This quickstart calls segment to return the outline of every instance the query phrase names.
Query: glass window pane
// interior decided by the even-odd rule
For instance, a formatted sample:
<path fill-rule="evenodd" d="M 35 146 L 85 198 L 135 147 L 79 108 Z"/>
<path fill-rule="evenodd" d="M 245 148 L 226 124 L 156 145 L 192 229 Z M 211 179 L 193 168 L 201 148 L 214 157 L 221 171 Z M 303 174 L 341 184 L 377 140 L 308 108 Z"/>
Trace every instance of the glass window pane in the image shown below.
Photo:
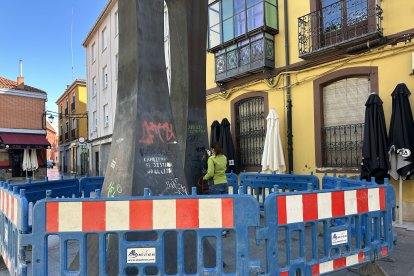
<path fill-rule="evenodd" d="M 263 0 L 246 0 L 247 8 L 251 7 L 257 3 L 263 3 Z"/>
<path fill-rule="evenodd" d="M 250 31 L 263 26 L 263 5 L 260 3 L 247 10 L 248 24 L 248 31 Z"/>
<path fill-rule="evenodd" d="M 245 12 L 244 12 L 237 14 L 234 18 L 235 38 L 236 37 L 242 35 L 246 33 L 246 17 Z"/>
<path fill-rule="evenodd" d="M 338 30 L 342 28 L 341 20 L 342 16 L 342 3 L 341 1 L 337 2 L 336 0 L 326 0 L 322 2 L 322 6 L 323 28 L 325 32 L 328 32 Z"/>
<path fill-rule="evenodd" d="M 266 3 L 265 4 L 265 16 L 266 26 L 274 29 L 278 29 L 277 22 L 277 11 L 276 7 L 270 4 Z"/>
<path fill-rule="evenodd" d="M 238 45 L 235 44 L 231 45 L 226 48 L 226 52 L 228 52 L 237 48 L 237 46 Z"/>
<path fill-rule="evenodd" d="M 230 40 L 234 38 L 233 23 L 233 18 L 232 18 L 225 20 L 223 23 L 223 42 L 229 41 Z"/>
<path fill-rule="evenodd" d="M 209 36 L 209 47 L 211 48 L 217 46 L 221 44 L 220 27 L 219 23 L 218 25 L 216 25 L 211 28 L 210 27 Z"/>
<path fill-rule="evenodd" d="M 209 6 L 209 25 L 210 27 L 220 23 L 220 7 L 219 3 L 216 3 L 216 4 Z"/>
<path fill-rule="evenodd" d="M 237 68 L 238 62 L 238 60 L 237 51 L 235 50 L 232 51 L 227 53 L 227 70 L 229 70 Z"/>
<path fill-rule="evenodd" d="M 245 0 L 234 0 L 234 13 L 239 13 L 245 10 Z"/>
<path fill-rule="evenodd" d="M 222 8 L 223 20 L 228 19 L 228 18 L 233 16 L 233 0 L 223 0 L 222 3 Z"/>
<path fill-rule="evenodd" d="M 347 24 L 350 25 L 356 24 L 363 21 L 367 20 L 368 14 L 368 5 L 367 0 L 351 0 L 347 2 L 346 12 L 347 10 Z"/>
<path fill-rule="evenodd" d="M 216 74 L 224 73 L 226 69 L 226 55 L 224 54 L 222 55 L 216 56 Z"/>
<path fill-rule="evenodd" d="M 276 0 L 266 0 L 266 2 L 274 5 L 275 7 L 276 5 Z"/>

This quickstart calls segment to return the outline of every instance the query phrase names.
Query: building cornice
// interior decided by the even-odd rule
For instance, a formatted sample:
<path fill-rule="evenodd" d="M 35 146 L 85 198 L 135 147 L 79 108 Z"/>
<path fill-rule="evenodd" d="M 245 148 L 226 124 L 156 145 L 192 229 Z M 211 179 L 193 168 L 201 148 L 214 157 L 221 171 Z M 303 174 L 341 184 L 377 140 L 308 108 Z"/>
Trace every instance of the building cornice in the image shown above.
<path fill-rule="evenodd" d="M 0 95 L 7 95 L 24 97 L 28 97 L 32 98 L 43 99 L 47 101 L 47 94 L 35 92 L 19 90 L 4 88 L 0 88 Z"/>
<path fill-rule="evenodd" d="M 69 94 L 78 86 L 82 86 L 86 88 L 86 80 L 82 79 L 76 79 L 61 95 L 56 101 L 55 103 L 58 105 L 63 99 L 64 98 Z"/>
<path fill-rule="evenodd" d="M 32 129 L 22 129 L 4 128 L 0 128 L 0 132 L 7 133 L 14 133 L 31 134 L 46 134 L 46 130 Z"/>
<path fill-rule="evenodd" d="M 97 30 L 100 26 L 102 22 L 102 21 L 110 11 L 117 1 L 118 0 L 109 0 L 107 4 L 104 8 L 102 12 L 100 14 L 98 18 L 86 37 L 82 44 L 85 48 L 86 48 L 90 40 L 96 32 Z"/>

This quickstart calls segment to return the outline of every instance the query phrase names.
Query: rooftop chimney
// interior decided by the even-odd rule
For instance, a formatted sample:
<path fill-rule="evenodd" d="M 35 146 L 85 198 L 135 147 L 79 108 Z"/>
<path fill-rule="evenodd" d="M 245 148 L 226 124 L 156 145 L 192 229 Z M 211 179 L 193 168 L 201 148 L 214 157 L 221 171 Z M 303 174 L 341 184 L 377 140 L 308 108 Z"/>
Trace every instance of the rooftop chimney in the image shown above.
<path fill-rule="evenodd" d="M 19 65 L 20 69 L 19 72 L 19 76 L 17 78 L 17 87 L 18 89 L 22 89 L 23 91 L 24 87 L 24 79 L 22 71 L 23 63 L 22 59 L 21 61 L 20 59 Z"/>

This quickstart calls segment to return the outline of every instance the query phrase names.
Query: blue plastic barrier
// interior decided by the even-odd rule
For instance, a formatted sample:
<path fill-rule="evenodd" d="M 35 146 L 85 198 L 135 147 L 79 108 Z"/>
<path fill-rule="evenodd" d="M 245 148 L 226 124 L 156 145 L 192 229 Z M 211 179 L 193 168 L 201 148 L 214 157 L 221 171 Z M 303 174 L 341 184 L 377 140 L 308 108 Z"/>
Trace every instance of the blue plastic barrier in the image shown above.
<path fill-rule="evenodd" d="M 372 178 L 370 183 L 365 180 L 361 180 L 358 176 L 354 179 L 347 178 L 346 175 L 337 177 L 335 173 L 333 176 L 327 176 L 329 175 L 325 174 L 322 179 L 322 188 L 325 189 L 333 189 L 339 187 L 353 187 L 370 186 L 374 186 L 379 185 L 375 182 L 375 178 Z M 385 179 L 385 184 L 388 184 L 388 179 Z"/>
<path fill-rule="evenodd" d="M 96 177 L 85 177 L 80 179 L 79 184 L 80 191 L 82 192 L 84 198 L 85 197 L 89 197 L 92 195 L 90 194 L 95 192 L 95 190 L 99 189 L 101 190 L 103 185 L 104 179 L 104 177 L 98 176 Z"/>
<path fill-rule="evenodd" d="M 239 176 L 241 185 L 245 185 L 244 183 L 247 181 L 258 181 L 271 182 L 276 183 L 273 185 L 278 185 L 280 189 L 284 189 L 286 191 L 295 191 L 306 190 L 308 187 L 307 183 L 312 183 L 314 189 L 319 189 L 319 178 L 312 174 L 307 175 L 285 174 L 275 174 L 253 173 L 241 173 Z"/>
<path fill-rule="evenodd" d="M 34 202 L 32 228 L 29 224 L 29 201 L 25 195 L 29 194 L 32 200 L 40 198 L 32 195 L 43 190 L 35 183 L 13 185 L 6 183 L 0 184 L 0 252 L 12 275 L 27 275 L 29 270 L 34 275 L 87 275 L 88 260 L 87 255 L 87 239 L 93 234 L 97 241 L 94 251 L 99 256 L 99 275 L 106 275 L 106 250 L 109 237 L 118 237 L 118 275 L 134 274 L 139 275 L 153 274 L 186 275 L 250 275 L 256 273 L 268 275 L 294 275 L 299 272 L 303 275 L 319 275 L 388 256 L 392 252 L 396 238 L 392 228 L 396 204 L 394 188 L 387 183 L 381 186 L 363 181 L 329 176 L 326 180 L 329 186 L 335 184 L 334 189 L 314 190 L 315 182 L 307 183 L 308 189 L 292 192 L 281 192 L 279 185 L 272 189 L 277 192 L 266 195 L 264 205 L 264 225 L 260 227 L 260 206 L 258 200 L 246 194 L 230 195 L 195 195 L 195 187 L 191 196 L 150 196 L 148 189 L 143 197 L 131 197 L 101 198 L 99 190 L 92 192 L 94 187 L 101 187 L 104 178 L 81 179 L 76 191 L 84 198 L 72 198 L 71 182 L 62 185 L 61 192 L 51 180 L 43 184 L 55 190 L 48 190 L 43 199 Z M 222 235 L 222 230 L 232 230 L 235 240 L 235 272 L 227 273 L 223 268 L 223 248 L 226 240 Z M 195 271 L 189 272 L 185 270 L 185 243 L 189 235 L 194 238 L 190 241 L 198 253 L 193 258 L 196 265 Z M 211 267 L 204 264 L 204 239 L 214 239 L 215 264 Z M 266 256 L 264 261 L 251 258 L 250 243 L 264 241 Z M 50 266 L 56 257 L 47 255 L 53 243 L 49 237 L 54 237 L 60 247 L 58 271 L 51 271 Z M 75 240 L 79 251 L 79 267 L 74 271 L 69 270 L 71 245 Z M 166 235 L 173 235 L 177 241 L 178 249 L 172 253 L 165 242 Z M 172 256 L 177 260 L 176 268 L 172 271 L 166 271 L 166 259 Z M 27 246 L 32 246 L 32 260 L 27 264 L 25 254 Z M 144 233 L 154 238 L 142 240 L 136 237 Z M 290 179 L 290 186 L 297 186 L 303 181 Z M 255 236 L 249 236 L 249 228 L 255 229 Z M 54 194 L 62 195 L 67 198 L 56 198 Z M 238 178 L 231 175 L 232 181 Z"/>
<path fill-rule="evenodd" d="M 35 181 L 33 182 L 29 179 L 26 183 L 22 183 L 10 184 L 11 187 L 16 187 L 18 192 L 22 189 L 25 189 L 25 196 L 29 203 L 33 203 L 33 204 L 39 200 L 44 199 L 46 195 L 46 191 L 50 190 L 53 197 L 80 197 L 82 196 L 81 192 L 79 188 L 79 180 L 76 178 L 65 179 L 61 178 L 60 180 L 53 180 L 49 181 L 47 178 L 43 181 Z"/>
<path fill-rule="evenodd" d="M 118 275 L 126 275 L 127 271 L 136 270 L 141 275 L 145 275 L 144 271 L 151 269 L 158 275 L 165 275 L 166 248 L 164 240 L 167 233 L 176 235 L 178 247 L 176 273 L 167 273 L 173 275 L 184 275 L 184 245 L 186 233 L 192 232 L 196 234 L 196 245 L 198 253 L 196 260 L 198 270 L 193 274 L 204 275 L 228 275 L 223 272 L 222 237 L 223 228 L 234 230 L 236 245 L 236 256 L 241 257 L 236 263 L 237 275 L 249 275 L 260 270 L 260 261 L 249 260 L 248 231 L 249 227 L 258 227 L 260 223 L 258 203 L 252 197 L 244 195 L 200 196 L 192 195 L 190 196 L 171 196 L 155 197 L 151 196 L 83 199 L 57 199 L 43 200 L 37 203 L 34 209 L 34 220 L 33 235 L 21 235 L 22 244 L 26 245 L 33 244 L 33 275 L 47 275 L 48 260 L 47 255 L 47 243 L 44 242 L 49 235 L 58 235 L 63 246 L 73 239 L 79 241 L 80 259 L 79 271 L 69 271 L 67 265 L 61 265 L 60 275 L 78 274 L 87 276 L 87 262 L 86 255 L 88 234 L 96 233 L 99 241 L 99 248 L 95 254 L 99 254 L 99 275 L 105 275 L 106 267 L 106 240 L 108 234 L 117 235 L 119 251 Z M 206 237 L 215 238 L 216 256 L 216 266 L 211 268 L 204 267 L 203 242 Z M 151 231 L 155 237 L 149 241 L 135 241 L 127 240 L 128 233 L 137 233 L 137 231 Z M 66 250 L 63 250 L 63 262 L 67 264 Z M 245 210 L 248 216 L 243 212 L 235 212 L 235 210 Z"/>
<path fill-rule="evenodd" d="M 278 187 L 279 191 L 284 192 L 304 191 L 308 189 L 310 184 L 315 190 L 319 188 L 319 179 L 312 174 L 308 175 L 280 174 L 273 174 L 251 173 L 240 173 L 240 182 L 243 187 L 243 191 L 245 194 L 249 194 L 256 198 L 259 202 L 262 210 L 263 209 L 263 205 L 267 196 L 274 191 L 273 189 L 276 184 Z"/>
<path fill-rule="evenodd" d="M 80 188 L 83 194 L 83 197 L 90 197 L 90 194 L 94 192 L 97 189 L 102 189 L 103 184 L 104 180 L 104 177 L 99 176 L 97 177 L 87 177 L 81 178 L 79 182 Z M 237 194 L 238 192 L 238 176 L 234 173 L 226 173 L 227 182 L 228 188 L 228 194 Z"/>
<path fill-rule="evenodd" d="M 226 173 L 227 182 L 228 188 L 228 194 L 238 194 L 238 186 L 239 188 L 238 182 L 238 178 L 237 174 L 233 173 Z"/>
<path fill-rule="evenodd" d="M 23 262 L 20 256 L 24 256 L 24 248 L 19 242 L 20 234 L 28 231 L 27 219 L 28 215 L 28 203 L 26 198 L 24 189 L 20 191 L 20 194 L 17 193 L 18 188 L 14 188 L 8 183 L 4 182 L 0 184 L 0 251 L 4 261 L 11 275 L 25 275 L 27 271 L 27 267 L 25 262 Z"/>
<path fill-rule="evenodd" d="M 372 261 L 388 256 L 393 249 L 396 237 L 392 230 L 392 215 L 396 206 L 395 191 L 391 185 L 385 185 L 381 187 L 368 187 L 337 189 L 316 192 L 311 190 L 300 193 L 274 193 L 268 196 L 265 203 L 265 227 L 266 247 L 267 272 L 271 275 L 297 275 L 298 271 L 302 275 L 317 275 Z M 278 244 L 281 235 L 286 241 L 286 250 L 281 253 Z M 294 255 L 293 238 L 295 232 L 298 238 L 296 251 Z M 341 225 L 333 224 L 331 220 L 339 218 L 344 221 Z M 310 231 L 311 239 L 305 240 L 305 231 Z M 370 225 L 363 231 L 363 224 Z M 319 253 L 323 246 L 323 255 Z M 353 227 L 357 231 L 352 231 Z"/>

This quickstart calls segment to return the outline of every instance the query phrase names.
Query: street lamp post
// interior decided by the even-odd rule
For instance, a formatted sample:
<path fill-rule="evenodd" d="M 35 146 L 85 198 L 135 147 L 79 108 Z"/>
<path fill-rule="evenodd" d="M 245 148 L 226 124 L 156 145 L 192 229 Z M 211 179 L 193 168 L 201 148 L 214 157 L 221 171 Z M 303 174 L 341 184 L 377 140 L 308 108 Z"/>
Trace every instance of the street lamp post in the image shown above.
<path fill-rule="evenodd" d="M 46 110 L 42 115 L 42 128 L 45 129 L 46 129 L 46 116 L 51 124 L 56 116 L 59 116 L 59 118 L 63 118 L 64 117 L 70 119 L 74 118 L 79 119 L 86 118 L 87 126 L 87 131 L 88 129 L 88 114 L 87 112 L 83 113 L 75 113 L 64 115 L 60 113 L 53 111 Z"/>

